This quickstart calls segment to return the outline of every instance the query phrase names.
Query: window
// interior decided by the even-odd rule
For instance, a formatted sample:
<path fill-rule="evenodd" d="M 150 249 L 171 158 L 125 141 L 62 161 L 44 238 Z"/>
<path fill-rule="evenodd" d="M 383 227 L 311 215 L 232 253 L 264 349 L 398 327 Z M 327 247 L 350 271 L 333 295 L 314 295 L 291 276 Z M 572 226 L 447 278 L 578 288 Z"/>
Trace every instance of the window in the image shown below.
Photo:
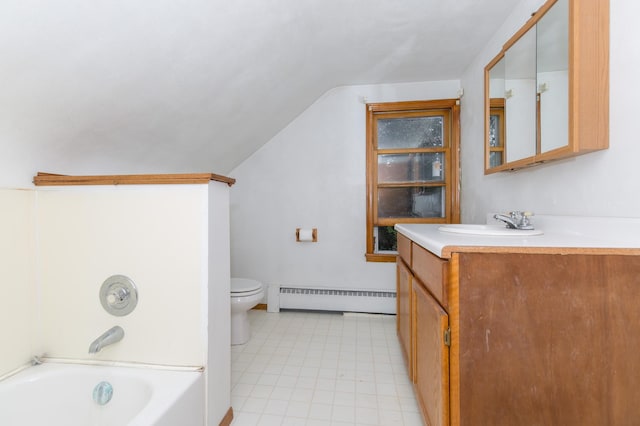
<path fill-rule="evenodd" d="M 459 102 L 454 100 L 420 101 L 367 104 L 367 250 L 366 257 L 368 261 L 394 261 L 397 250 L 395 231 L 393 227 L 396 223 L 446 223 L 459 222 L 458 189 Z"/>

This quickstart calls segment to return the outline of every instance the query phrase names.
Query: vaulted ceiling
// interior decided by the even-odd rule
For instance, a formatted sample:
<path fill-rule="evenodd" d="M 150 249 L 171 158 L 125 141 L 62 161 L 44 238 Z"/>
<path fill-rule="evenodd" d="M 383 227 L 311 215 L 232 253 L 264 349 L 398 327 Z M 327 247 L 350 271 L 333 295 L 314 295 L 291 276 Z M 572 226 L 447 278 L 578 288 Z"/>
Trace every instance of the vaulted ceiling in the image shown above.
<path fill-rule="evenodd" d="M 28 147 L 25 152 L 37 157 L 41 169 L 60 172 L 93 173 L 209 171 L 226 174 L 266 142 L 328 89 L 344 85 L 459 79 L 463 70 L 512 10 L 516 0 L 229 0 L 3 0 L 0 4 L 0 151 L 8 152 L 10 146 Z"/>

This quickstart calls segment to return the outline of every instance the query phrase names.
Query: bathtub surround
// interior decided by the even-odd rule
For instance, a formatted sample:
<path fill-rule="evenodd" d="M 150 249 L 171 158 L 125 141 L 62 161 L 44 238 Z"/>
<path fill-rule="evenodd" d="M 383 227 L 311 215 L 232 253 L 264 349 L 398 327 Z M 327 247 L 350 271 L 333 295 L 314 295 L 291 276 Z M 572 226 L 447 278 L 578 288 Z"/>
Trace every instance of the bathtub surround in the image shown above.
<path fill-rule="evenodd" d="M 6 297 L 0 311 L 0 324 L 2 324 L 0 338 L 2 342 L 0 352 L 0 377 L 25 364 L 32 356 L 41 354 L 40 345 L 37 344 L 37 332 L 36 327 L 39 297 L 35 284 L 35 272 L 36 264 L 33 254 L 35 250 L 35 231 L 34 227 L 35 191 L 2 189 L 0 193 L 0 210 L 2 219 L 0 223 L 0 257 L 3 261 L 1 285 L 2 293 Z"/>
<path fill-rule="evenodd" d="M 1 229 L 12 241 L 0 246 L 10 266 L 11 281 L 16 283 L 16 304 L 0 312 L 4 323 L 16 324 L 15 328 L 5 327 L 9 344 L 0 353 L 0 376 L 27 363 L 31 357 L 45 352 L 48 358 L 97 361 L 117 361 L 180 367 L 204 367 L 209 425 L 218 425 L 230 408 L 230 380 L 229 329 L 223 325 L 229 324 L 229 186 L 222 181 L 207 184 L 90 186 L 74 187 L 43 187 L 28 191 L 9 190 L 0 192 L 0 202 L 11 203 L 12 224 L 12 231 Z M 139 300 L 135 311 L 124 317 L 112 316 L 101 307 L 99 292 L 104 279 L 115 274 L 127 275 L 136 283 Z M 89 344 L 105 331 L 116 325 L 123 327 L 125 338 L 93 355 L 88 353 Z"/>
<path fill-rule="evenodd" d="M 42 341 L 48 355 L 57 358 L 116 360 L 166 365 L 205 365 L 206 314 L 202 300 L 206 300 L 207 262 L 206 255 L 207 239 L 207 186 L 201 185 L 145 186 L 47 187 L 39 188 L 37 210 L 39 278 L 43 301 L 42 314 Z M 105 279 L 116 274 L 127 275 L 137 284 L 139 301 L 135 311 L 124 317 L 112 316 L 104 310 L 99 299 L 100 288 Z M 115 325 L 120 325 L 125 331 L 125 339 L 91 356 L 87 352 L 90 343 L 101 334 Z"/>

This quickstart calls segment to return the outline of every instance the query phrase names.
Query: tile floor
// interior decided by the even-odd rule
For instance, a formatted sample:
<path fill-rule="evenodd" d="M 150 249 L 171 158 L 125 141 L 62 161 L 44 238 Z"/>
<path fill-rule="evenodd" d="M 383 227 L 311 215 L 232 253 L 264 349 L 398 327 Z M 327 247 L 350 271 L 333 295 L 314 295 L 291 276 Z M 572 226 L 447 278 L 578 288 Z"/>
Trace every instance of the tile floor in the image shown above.
<path fill-rule="evenodd" d="M 233 426 L 307 425 L 340 426 L 346 425 L 419 426 L 423 424 L 403 361 L 395 329 L 395 316 L 351 314 L 299 312 L 270 313 L 253 309 L 249 314 L 252 331 L 252 338 L 246 345 L 231 346 L 232 374 L 231 381 L 234 416 Z"/>

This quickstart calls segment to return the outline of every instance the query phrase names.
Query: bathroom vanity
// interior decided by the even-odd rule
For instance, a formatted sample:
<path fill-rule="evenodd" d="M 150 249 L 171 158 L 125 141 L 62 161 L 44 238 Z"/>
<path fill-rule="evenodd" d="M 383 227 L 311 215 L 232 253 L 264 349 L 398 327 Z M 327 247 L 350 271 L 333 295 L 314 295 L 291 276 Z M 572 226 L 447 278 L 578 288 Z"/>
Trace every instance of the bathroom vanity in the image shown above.
<path fill-rule="evenodd" d="M 548 218 L 543 235 L 522 237 L 514 236 L 458 235 L 440 231 L 438 225 L 397 225 L 399 254 L 397 260 L 397 331 L 418 402 L 426 425 L 595 425 L 634 425 L 640 418 L 640 247 L 640 241 L 632 241 L 640 232 L 640 221 L 625 219 L 608 227 L 596 219 L 585 218 L 574 226 L 566 226 L 567 218 Z"/>

